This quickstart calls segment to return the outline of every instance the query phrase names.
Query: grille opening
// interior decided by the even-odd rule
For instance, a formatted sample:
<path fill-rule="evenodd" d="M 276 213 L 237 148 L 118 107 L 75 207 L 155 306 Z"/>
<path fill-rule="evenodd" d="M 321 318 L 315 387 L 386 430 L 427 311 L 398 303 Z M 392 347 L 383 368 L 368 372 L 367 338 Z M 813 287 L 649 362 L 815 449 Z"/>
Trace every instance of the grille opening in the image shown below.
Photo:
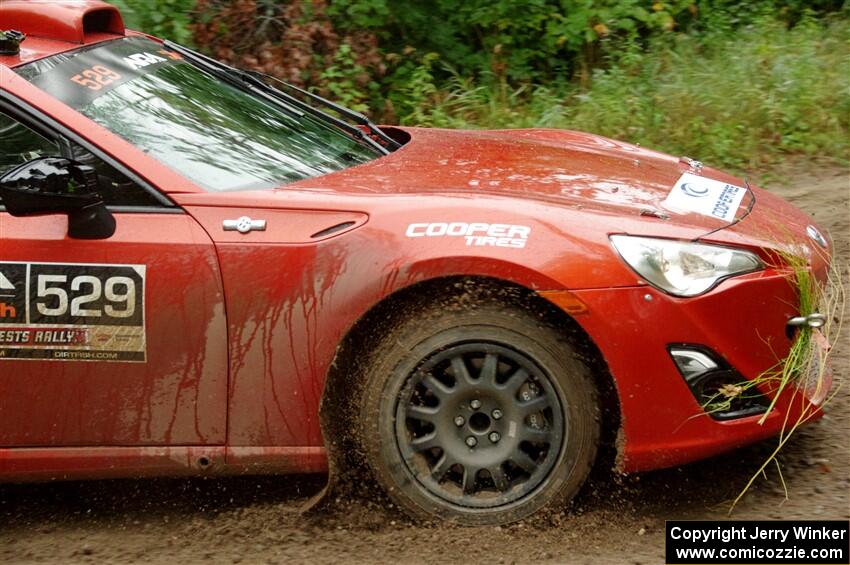
<path fill-rule="evenodd" d="M 736 396 L 736 391 L 746 379 L 727 362 L 707 347 L 687 344 L 676 344 L 668 347 L 668 351 L 698 404 L 715 420 L 729 420 L 764 413 L 769 405 L 769 400 L 755 387 L 740 391 Z"/>

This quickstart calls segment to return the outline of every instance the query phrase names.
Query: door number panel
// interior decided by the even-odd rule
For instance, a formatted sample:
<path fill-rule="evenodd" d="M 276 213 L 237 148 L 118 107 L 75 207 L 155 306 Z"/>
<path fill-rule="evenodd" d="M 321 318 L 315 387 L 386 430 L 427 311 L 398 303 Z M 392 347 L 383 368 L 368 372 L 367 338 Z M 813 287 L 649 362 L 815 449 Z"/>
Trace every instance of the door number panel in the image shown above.
<path fill-rule="evenodd" d="M 33 263 L 0 262 L 0 359 L 30 359 L 64 361 L 97 361 L 146 362 L 145 301 L 145 265 L 135 265 Z"/>

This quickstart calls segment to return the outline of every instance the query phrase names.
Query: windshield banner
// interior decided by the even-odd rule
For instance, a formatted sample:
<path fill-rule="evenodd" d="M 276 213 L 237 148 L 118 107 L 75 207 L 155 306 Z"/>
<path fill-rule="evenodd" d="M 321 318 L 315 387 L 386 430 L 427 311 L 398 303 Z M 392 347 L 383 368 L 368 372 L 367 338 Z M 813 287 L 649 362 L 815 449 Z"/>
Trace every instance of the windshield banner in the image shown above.
<path fill-rule="evenodd" d="M 182 56 L 166 49 L 160 44 L 141 38 L 128 38 L 97 45 L 92 48 L 54 57 L 42 62 L 38 62 L 21 69 L 20 73 L 32 83 L 76 109 L 83 108 L 100 96 L 151 71 L 180 62 Z"/>

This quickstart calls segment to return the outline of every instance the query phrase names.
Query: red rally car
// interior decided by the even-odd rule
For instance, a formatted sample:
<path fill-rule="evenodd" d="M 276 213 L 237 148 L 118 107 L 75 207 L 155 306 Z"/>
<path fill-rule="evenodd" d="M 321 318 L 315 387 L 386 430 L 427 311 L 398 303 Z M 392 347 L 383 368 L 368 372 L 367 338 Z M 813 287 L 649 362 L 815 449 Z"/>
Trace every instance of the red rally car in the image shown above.
<path fill-rule="evenodd" d="M 22 481 L 135 476 L 321 472 L 359 467 L 413 517 L 452 519 L 465 524 L 505 523 L 568 500 L 579 490 L 605 441 L 616 447 L 618 471 L 631 472 L 682 464 L 772 436 L 788 418 L 817 414 L 830 386 L 791 386 L 780 392 L 762 384 L 710 411 L 706 403 L 726 386 L 752 381 L 783 360 L 795 338 L 794 324 L 818 325 L 818 315 L 803 317 L 783 250 L 793 249 L 820 281 L 826 279 L 831 245 L 808 216 L 770 193 L 700 163 L 585 133 L 552 130 L 460 131 L 375 126 L 364 117 L 268 77 L 232 68 L 175 44 L 125 29 L 119 11 L 98 0 L 35 2 L 4 0 L 0 5 L 0 397 L 0 481 Z"/>

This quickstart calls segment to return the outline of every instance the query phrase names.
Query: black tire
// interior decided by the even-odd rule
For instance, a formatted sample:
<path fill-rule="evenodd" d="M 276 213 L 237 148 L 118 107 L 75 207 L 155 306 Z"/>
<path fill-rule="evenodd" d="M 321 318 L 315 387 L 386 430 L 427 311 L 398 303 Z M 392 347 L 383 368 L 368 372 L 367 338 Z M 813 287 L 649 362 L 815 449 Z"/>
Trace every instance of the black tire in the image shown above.
<path fill-rule="evenodd" d="M 595 459 L 600 434 L 600 413 L 596 390 L 589 370 L 565 334 L 515 305 L 492 303 L 477 306 L 466 301 L 427 307 L 411 313 L 388 331 L 368 361 L 357 433 L 368 466 L 390 498 L 415 519 L 444 519 L 467 525 L 506 524 L 529 516 L 546 507 L 561 509 L 579 491 Z"/>

